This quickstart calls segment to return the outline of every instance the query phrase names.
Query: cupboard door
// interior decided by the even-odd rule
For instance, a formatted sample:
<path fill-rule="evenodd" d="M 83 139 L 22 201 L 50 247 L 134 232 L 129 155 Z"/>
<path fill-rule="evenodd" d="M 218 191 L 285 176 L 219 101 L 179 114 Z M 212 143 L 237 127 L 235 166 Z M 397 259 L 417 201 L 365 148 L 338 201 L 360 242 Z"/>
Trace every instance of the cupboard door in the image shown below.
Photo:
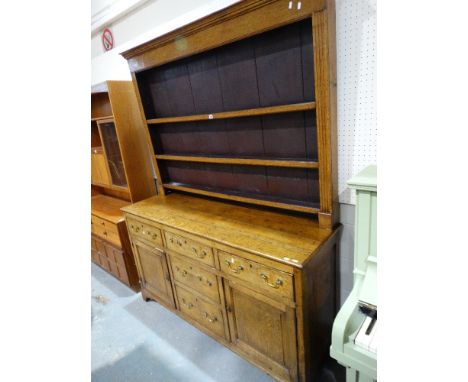
<path fill-rule="evenodd" d="M 107 271 L 109 271 L 110 267 L 106 252 L 105 245 L 103 241 L 99 239 L 95 238 L 94 239 L 94 243 L 96 247 L 97 253 L 97 264 L 99 265 Z"/>
<path fill-rule="evenodd" d="M 93 262 L 97 264 L 100 264 L 100 255 L 99 253 L 97 241 L 92 236 L 91 239 L 91 257 Z"/>
<path fill-rule="evenodd" d="M 91 183 L 98 185 L 103 185 L 107 186 L 111 184 L 109 176 L 106 165 L 106 162 L 102 148 L 93 148 L 91 154 Z"/>
<path fill-rule="evenodd" d="M 112 184 L 116 186 L 127 187 L 127 182 L 122 158 L 114 122 L 107 120 L 106 121 L 98 122 L 106 157 L 109 170 L 111 176 Z"/>
<path fill-rule="evenodd" d="M 174 309 L 175 307 L 173 295 L 167 264 L 165 253 L 155 248 L 139 242 L 133 242 L 133 247 L 137 266 L 140 277 L 141 287 L 145 289 L 157 299 L 162 301 Z"/>
<path fill-rule="evenodd" d="M 109 263 L 110 271 L 114 276 L 120 280 L 128 285 L 129 282 L 124 260 L 124 256 L 123 251 L 108 244 L 105 244 L 106 252 Z"/>
<path fill-rule="evenodd" d="M 297 364 L 296 343 L 295 312 L 293 308 L 264 296 L 236 282 L 225 280 L 227 307 L 232 341 L 234 345 L 254 359 L 275 377 L 281 380 L 297 380 Z"/>

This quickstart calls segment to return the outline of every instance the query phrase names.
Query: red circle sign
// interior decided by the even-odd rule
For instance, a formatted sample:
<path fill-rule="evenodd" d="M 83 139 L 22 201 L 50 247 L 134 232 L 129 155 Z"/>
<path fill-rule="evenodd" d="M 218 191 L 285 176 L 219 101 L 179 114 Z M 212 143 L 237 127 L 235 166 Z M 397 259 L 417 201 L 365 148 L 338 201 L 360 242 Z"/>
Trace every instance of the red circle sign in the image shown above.
<path fill-rule="evenodd" d="M 114 46 L 114 41 L 112 33 L 110 30 L 110 29 L 107 28 L 103 30 L 101 38 L 102 38 L 102 43 L 105 50 L 106 51 L 107 51 L 111 50 Z"/>

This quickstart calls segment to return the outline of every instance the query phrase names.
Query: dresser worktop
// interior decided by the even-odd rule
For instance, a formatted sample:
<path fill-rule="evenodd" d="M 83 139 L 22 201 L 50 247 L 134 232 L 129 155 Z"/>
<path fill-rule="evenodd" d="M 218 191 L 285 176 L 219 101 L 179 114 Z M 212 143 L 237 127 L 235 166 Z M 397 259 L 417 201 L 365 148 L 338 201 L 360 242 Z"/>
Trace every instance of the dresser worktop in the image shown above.
<path fill-rule="evenodd" d="M 123 208 L 124 212 L 141 217 L 197 235 L 208 237 L 220 243 L 300 268 L 313 257 L 321 245 L 332 235 L 334 231 L 320 229 L 316 220 L 304 217 L 287 215 L 283 213 L 255 209 L 238 205 L 179 194 L 171 194 L 164 197 L 156 196 Z"/>
<path fill-rule="evenodd" d="M 92 214 L 116 224 L 124 220 L 124 217 L 121 209 L 131 203 L 123 200 L 108 196 L 99 194 L 91 197 L 91 212 Z"/>

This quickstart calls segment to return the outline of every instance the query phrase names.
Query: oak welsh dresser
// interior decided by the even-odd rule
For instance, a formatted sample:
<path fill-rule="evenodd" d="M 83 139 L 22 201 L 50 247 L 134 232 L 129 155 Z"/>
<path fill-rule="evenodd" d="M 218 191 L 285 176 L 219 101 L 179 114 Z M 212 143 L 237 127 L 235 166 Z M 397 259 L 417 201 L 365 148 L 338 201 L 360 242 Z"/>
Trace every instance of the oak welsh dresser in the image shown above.
<path fill-rule="evenodd" d="M 245 0 L 123 53 L 129 64 L 141 114 L 146 123 L 146 138 L 157 177 L 158 195 L 123 208 L 144 299 L 156 300 L 195 326 L 281 381 L 313 381 L 330 345 L 331 327 L 335 313 L 335 256 L 340 225 L 336 223 L 336 92 L 334 3 L 330 1 Z"/>

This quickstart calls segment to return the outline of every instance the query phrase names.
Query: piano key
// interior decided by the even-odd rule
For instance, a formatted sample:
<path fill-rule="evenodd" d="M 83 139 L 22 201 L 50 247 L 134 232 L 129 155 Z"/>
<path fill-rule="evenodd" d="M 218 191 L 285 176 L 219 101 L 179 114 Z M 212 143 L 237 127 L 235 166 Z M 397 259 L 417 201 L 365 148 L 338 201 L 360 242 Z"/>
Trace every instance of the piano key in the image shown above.
<path fill-rule="evenodd" d="M 368 346 L 369 335 L 365 335 L 368 328 L 372 321 L 372 317 L 366 316 L 366 317 L 362 324 L 354 341 L 356 345 L 361 346 L 359 347 L 367 348 Z"/>
<path fill-rule="evenodd" d="M 377 319 L 372 317 L 367 316 L 357 335 L 355 340 L 355 344 L 367 350 L 370 350 L 370 346 L 374 336 L 376 327 Z"/>
<path fill-rule="evenodd" d="M 376 332 L 376 328 L 377 320 L 378 319 L 374 318 L 366 332 L 366 335 L 368 335 L 367 346 L 367 348 L 366 349 L 370 351 L 372 342 Z"/>
<path fill-rule="evenodd" d="M 377 324 L 375 324 L 374 327 L 374 335 L 372 339 L 369 347 L 369 351 L 374 352 L 372 353 L 377 353 Z"/>

